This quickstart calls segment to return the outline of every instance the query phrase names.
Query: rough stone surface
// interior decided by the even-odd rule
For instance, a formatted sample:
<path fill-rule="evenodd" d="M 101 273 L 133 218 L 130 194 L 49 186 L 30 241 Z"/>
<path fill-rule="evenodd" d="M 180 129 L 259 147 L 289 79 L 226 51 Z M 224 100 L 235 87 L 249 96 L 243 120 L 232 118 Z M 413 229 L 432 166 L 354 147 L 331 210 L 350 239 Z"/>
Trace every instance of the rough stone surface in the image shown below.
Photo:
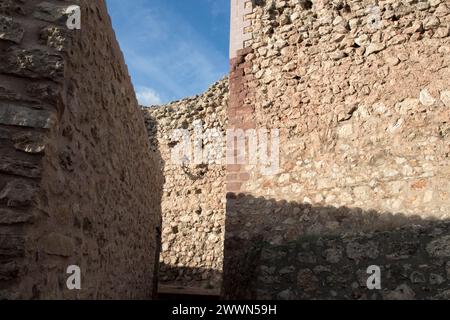
<path fill-rule="evenodd" d="M 159 283 L 166 285 L 189 287 L 199 287 L 220 290 L 222 275 L 225 216 L 225 166 L 220 162 L 208 161 L 207 152 L 203 152 L 205 160 L 197 163 L 189 162 L 184 165 L 172 159 L 172 153 L 181 142 L 173 130 L 188 129 L 192 145 L 195 145 L 195 137 L 206 134 L 207 130 L 215 129 L 217 134 L 225 137 L 226 119 L 226 109 L 228 101 L 228 79 L 226 78 L 211 86 L 204 94 L 165 105 L 143 109 L 149 134 L 150 143 L 153 150 L 160 153 L 164 169 L 165 184 L 162 200 L 163 225 L 162 232 L 162 247 Z M 212 139 L 203 139 L 201 150 L 207 150 L 216 140 Z M 195 129 L 195 124 L 201 125 L 201 132 Z M 224 145 L 220 151 L 224 154 Z"/>
<path fill-rule="evenodd" d="M 0 39 L 3 40 L 7 40 L 11 41 L 15 43 L 20 43 L 24 35 L 24 30 L 19 23 L 15 22 L 12 18 L 3 16 L 0 16 Z"/>
<path fill-rule="evenodd" d="M 335 269 L 332 265 L 350 259 L 351 263 L 336 275 L 328 274 L 329 287 L 342 285 L 351 288 L 355 277 L 353 265 L 369 259 L 379 263 L 392 258 L 391 268 L 403 268 L 402 258 L 409 257 L 412 270 L 404 279 L 409 279 L 412 272 L 417 270 L 424 276 L 414 275 L 415 282 L 429 281 L 429 274 L 420 270 L 420 264 L 431 265 L 426 259 L 448 259 L 445 234 L 435 238 L 433 244 L 405 236 L 401 242 L 397 240 L 397 228 L 450 220 L 450 161 L 449 154 L 450 136 L 448 98 L 450 71 L 449 41 L 450 5 L 445 1 L 369 1 L 361 0 L 329 1 L 325 0 L 309 1 L 307 7 L 297 0 L 254 1 L 252 13 L 243 18 L 249 22 L 251 37 L 231 61 L 228 119 L 229 128 L 280 129 L 280 169 L 275 175 L 263 175 L 258 165 L 227 166 L 227 200 L 224 263 L 224 298 L 255 298 L 256 294 L 311 299 L 318 297 L 314 292 L 297 295 L 294 287 L 282 287 L 275 291 L 254 279 L 252 270 L 263 267 L 246 257 L 257 255 L 261 243 L 279 246 L 310 237 L 336 236 L 336 244 L 322 252 L 297 250 L 279 259 L 281 269 L 292 265 L 291 257 L 300 257 L 300 261 L 317 261 L 298 270 Z M 448 283 L 427 295 L 416 288 L 424 283 L 404 285 L 393 277 L 387 285 L 392 293 L 377 297 L 431 298 Z M 356 231 L 373 234 L 374 241 L 342 243 L 345 236 Z M 376 232 L 391 232 L 395 240 L 388 240 L 393 249 L 386 255 L 377 239 L 383 235 Z M 320 295 L 325 298 L 353 298 L 341 290 L 333 289 Z M 294 283 L 295 277 L 280 276 L 275 273 L 264 276 L 282 284 Z M 270 269 L 276 265 L 268 259 L 264 266 Z M 425 259 L 422 255 L 425 250 L 430 255 Z M 433 274 L 446 274 L 440 269 Z"/>
<path fill-rule="evenodd" d="M 163 180 L 158 153 L 150 151 L 144 119 L 137 102 L 124 60 L 114 35 L 104 1 L 62 1 L 9 0 L 0 2 L 0 267 L 0 299 L 150 299 L 155 293 L 161 229 L 160 206 Z M 82 13 L 82 30 L 68 30 L 65 23 L 67 5 L 80 4 Z M 65 284 L 68 276 L 65 271 L 71 265 L 78 265 L 81 269 L 82 291 L 69 291 Z"/>
<path fill-rule="evenodd" d="M 38 128 L 49 129 L 54 124 L 55 120 L 55 116 L 53 112 L 46 110 L 41 110 L 24 107 L 10 104 L 0 106 L 0 124 L 7 125 L 23 126 L 25 127 Z"/>
<path fill-rule="evenodd" d="M 450 299 L 450 254 L 449 250 L 450 186 L 450 90 L 450 4 L 440 0 L 373 1 L 365 0 L 310 0 L 235 1 L 229 83 L 225 79 L 212 86 L 205 94 L 147 110 L 140 112 L 124 61 L 112 31 L 104 1 L 0 0 L 0 216 L 0 298 L 151 298 L 154 292 L 159 258 L 161 263 L 160 282 L 169 285 L 214 288 L 223 287 L 223 298 L 300 299 Z M 171 153 L 178 143 L 170 137 L 174 129 L 185 129 L 192 135 L 196 120 L 202 120 L 204 129 L 280 129 L 280 171 L 264 176 L 258 166 L 242 164 L 172 164 Z M 83 291 L 70 293 L 64 286 L 67 266 L 74 264 L 81 266 Z M 65 25 L 67 5 L 80 4 L 83 15 L 82 31 L 68 30 Z M 382 268 L 382 290 L 367 290 L 367 269 L 372 264 Z M 206 141 L 200 147 L 206 151 L 211 141 Z M 160 234 L 164 240 L 160 256 Z M 164 220 L 161 229 L 161 206 Z"/>
<path fill-rule="evenodd" d="M 449 235 L 438 239 L 430 243 L 427 247 L 427 251 L 431 256 L 436 257 L 446 258 L 450 258 L 450 235 Z"/>
<path fill-rule="evenodd" d="M 448 237 L 441 238 L 443 234 L 448 234 L 450 230 L 449 222 L 436 225 L 431 224 L 423 227 L 409 227 L 383 232 L 374 232 L 362 235 L 354 234 L 343 237 L 339 236 L 300 237 L 298 241 L 279 245 L 272 245 L 263 241 L 257 250 L 258 268 L 254 275 L 254 288 L 258 289 L 254 296 L 259 299 L 348 299 L 371 300 L 376 299 L 399 300 L 428 299 L 446 299 L 445 294 L 448 290 L 449 284 L 446 278 L 446 266 L 439 257 L 432 253 L 418 255 L 414 252 L 404 255 L 399 262 L 391 256 L 392 252 L 398 249 L 392 244 L 400 244 L 413 241 L 418 243 L 418 251 L 427 252 L 429 246 L 435 247 L 437 242 L 439 247 L 450 244 Z M 337 264 L 329 261 L 318 253 L 336 248 L 335 246 L 360 248 L 364 246 L 377 248 L 379 255 L 357 255 L 361 259 L 355 260 L 354 252 L 347 250 Z M 366 271 L 371 265 L 378 265 L 381 270 L 381 290 L 370 290 L 365 286 L 370 275 Z M 294 258 L 298 255 L 316 257 L 315 261 L 300 261 Z M 289 272 L 286 272 L 286 266 L 289 266 Z"/>

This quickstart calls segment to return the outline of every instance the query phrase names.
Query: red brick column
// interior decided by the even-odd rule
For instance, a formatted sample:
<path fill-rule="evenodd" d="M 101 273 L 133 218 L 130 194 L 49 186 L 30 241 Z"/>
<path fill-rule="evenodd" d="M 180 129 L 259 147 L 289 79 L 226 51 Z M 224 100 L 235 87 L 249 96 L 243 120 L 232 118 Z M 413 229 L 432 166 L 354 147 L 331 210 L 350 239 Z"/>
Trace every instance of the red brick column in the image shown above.
<path fill-rule="evenodd" d="M 230 60 L 230 80 L 229 78 L 230 93 L 228 111 L 228 117 L 229 125 L 228 129 L 240 129 L 244 130 L 257 128 L 254 119 L 254 108 L 252 91 L 249 84 L 254 79 L 251 73 L 252 61 L 246 61 L 246 57 L 253 52 L 252 48 L 245 48 L 237 52 L 237 57 Z M 227 163 L 227 185 L 226 189 L 228 193 L 238 194 L 243 192 L 242 186 L 250 177 L 249 173 L 245 171 L 245 165 L 235 163 Z M 235 143 L 234 148 L 235 160 L 238 152 L 247 152 L 244 150 L 237 150 L 237 144 Z M 227 146 L 228 149 L 233 146 Z"/>
<path fill-rule="evenodd" d="M 255 279 L 255 273 L 250 271 L 254 271 L 258 260 L 259 252 L 250 250 L 255 242 L 254 239 L 242 239 L 238 237 L 249 216 L 244 214 L 235 215 L 243 205 L 239 200 L 245 193 L 243 185 L 251 178 L 245 164 L 237 164 L 237 155 L 250 150 L 238 150 L 239 145 L 235 141 L 234 148 L 228 143 L 227 148 L 233 148 L 235 164 L 227 163 L 227 183 L 226 187 L 227 193 L 226 219 L 224 253 L 223 280 L 222 295 L 223 299 L 249 299 L 257 297 L 252 290 Z M 254 91 L 250 88 L 253 81 L 251 57 L 253 50 L 249 47 L 238 51 L 236 57 L 229 62 L 231 67 L 229 83 L 230 89 L 228 112 L 228 129 L 235 130 L 257 129 L 254 114 Z"/>

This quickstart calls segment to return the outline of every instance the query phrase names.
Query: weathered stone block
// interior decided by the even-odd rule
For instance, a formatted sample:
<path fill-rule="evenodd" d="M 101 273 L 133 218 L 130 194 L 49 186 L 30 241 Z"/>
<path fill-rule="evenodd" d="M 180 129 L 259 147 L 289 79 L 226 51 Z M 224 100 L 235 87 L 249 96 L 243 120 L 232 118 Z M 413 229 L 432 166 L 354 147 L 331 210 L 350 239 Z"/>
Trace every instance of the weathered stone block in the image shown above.
<path fill-rule="evenodd" d="M 297 295 L 295 295 L 297 294 L 290 289 L 288 289 L 281 292 L 277 295 L 277 299 L 282 300 L 295 300 Z"/>
<path fill-rule="evenodd" d="M 311 293 L 317 291 L 320 285 L 320 281 L 314 274 L 310 269 L 303 269 L 298 271 L 297 278 L 297 286 L 306 292 L 310 292 Z"/>
<path fill-rule="evenodd" d="M 35 99 L 27 97 L 27 96 L 20 94 L 16 92 L 15 91 L 3 86 L 0 86 L 0 98 L 3 100 L 12 101 L 16 101 L 32 103 L 39 103 L 39 101 Z"/>
<path fill-rule="evenodd" d="M 433 299 L 440 300 L 450 300 L 450 290 L 446 290 L 433 297 Z"/>
<path fill-rule="evenodd" d="M 63 23 L 66 22 L 67 16 L 66 12 L 68 7 L 67 5 L 57 5 L 53 3 L 47 2 L 42 2 L 36 6 L 36 8 L 33 14 L 34 17 L 40 20 L 51 22 L 56 23 L 54 22 L 59 22 Z"/>
<path fill-rule="evenodd" d="M 426 282 L 425 275 L 421 272 L 416 271 L 411 274 L 410 279 L 411 283 L 416 284 L 420 283 L 424 283 Z"/>
<path fill-rule="evenodd" d="M 370 43 L 366 49 L 365 55 L 368 56 L 372 54 L 377 53 L 385 49 L 386 47 L 387 46 L 383 43 Z"/>
<path fill-rule="evenodd" d="M 0 208 L 0 225 L 12 225 L 26 223 L 30 222 L 32 220 L 33 216 L 31 213 L 22 211 L 7 209 Z"/>
<path fill-rule="evenodd" d="M 407 259 L 411 257 L 412 256 L 416 255 L 420 247 L 420 243 L 416 241 L 417 242 L 409 241 L 405 241 L 401 242 L 394 242 L 388 243 L 388 251 L 387 258 L 390 259 L 396 260 Z"/>
<path fill-rule="evenodd" d="M 427 251 L 430 256 L 440 258 L 449 258 L 450 256 L 450 236 L 445 236 L 440 238 L 429 243 L 426 248 Z"/>
<path fill-rule="evenodd" d="M 25 77 L 36 79 L 37 78 L 45 78 L 55 80 L 60 78 L 63 76 L 64 64 L 62 56 L 58 54 L 54 54 L 40 48 L 28 49 L 13 48 L 0 55 L 0 59 L 3 61 L 0 65 L 0 72 Z"/>
<path fill-rule="evenodd" d="M 51 104 L 56 104 L 58 99 L 58 92 L 56 88 L 52 85 L 45 83 L 34 83 L 27 87 L 27 94 L 28 94 L 32 97 Z"/>
<path fill-rule="evenodd" d="M 389 300 L 412 300 L 414 299 L 416 295 L 414 291 L 406 284 L 403 284 L 399 286 L 394 290 L 389 292 L 384 295 L 384 299 Z"/>
<path fill-rule="evenodd" d="M 375 259 L 379 256 L 378 244 L 372 241 L 370 241 L 364 244 L 359 243 L 355 241 L 350 241 L 347 245 L 346 249 L 347 255 L 350 259 L 355 260 L 361 260 L 366 258 Z"/>
<path fill-rule="evenodd" d="M 421 104 L 428 107 L 433 105 L 434 104 L 436 100 L 432 97 L 428 90 L 429 89 L 423 89 L 420 93 L 420 100 Z"/>
<path fill-rule="evenodd" d="M 16 13 L 15 14 L 25 15 L 26 13 L 26 9 L 25 11 L 24 4 L 25 0 L 2 0 L 0 3 L 0 14 L 9 15 Z"/>
<path fill-rule="evenodd" d="M 49 129 L 54 125 L 56 121 L 56 117 L 55 113 L 47 110 L 37 109 L 11 104 L 5 103 L 0 103 L 0 124 L 36 128 Z"/>
<path fill-rule="evenodd" d="M 17 235 L 5 234 L 0 234 L 0 258 L 10 258 L 23 256 L 24 250 L 24 240 L 21 236 Z"/>
<path fill-rule="evenodd" d="M 44 135 L 34 132 L 26 132 L 24 133 L 20 133 L 13 136 L 14 147 L 18 150 L 28 153 L 33 154 L 41 154 L 45 151 Z"/>
<path fill-rule="evenodd" d="M 450 108 L 450 91 L 444 91 L 442 92 L 441 93 L 440 99 L 444 104 L 445 106 Z"/>
<path fill-rule="evenodd" d="M 59 27 L 50 26 L 43 29 L 40 34 L 40 37 L 45 43 L 48 47 L 53 48 L 59 51 L 63 51 L 64 49 L 67 45 L 69 37 L 69 34 L 66 28 L 65 30 L 64 27 L 59 28 Z"/>
<path fill-rule="evenodd" d="M 7 281 L 15 279 L 18 276 L 19 270 L 18 266 L 16 262 L 0 262 L 0 281 Z M 1 300 L 1 296 L 0 294 L 0 298 Z"/>
<path fill-rule="evenodd" d="M 0 39 L 2 40 L 6 40 L 11 41 L 18 44 L 21 42 L 24 35 L 24 30 L 20 24 L 20 23 L 16 22 L 11 18 L 10 17 L 0 16 Z"/>
<path fill-rule="evenodd" d="M 429 279 L 429 283 L 432 285 L 436 285 L 438 286 L 442 284 L 446 281 L 442 275 L 438 274 L 435 274 L 431 273 Z"/>
<path fill-rule="evenodd" d="M 0 156 L 0 172 L 4 172 L 6 173 L 24 177 L 33 178 L 39 178 L 41 175 L 41 168 L 39 164 L 40 163 L 36 163 L 17 159 L 4 156 Z"/>
<path fill-rule="evenodd" d="M 0 203 L 5 203 L 9 207 L 22 207 L 31 205 L 34 199 L 37 189 L 36 185 L 34 183 L 23 180 L 13 180 L 6 185 L 0 193 Z"/>
<path fill-rule="evenodd" d="M 325 259 L 330 263 L 337 263 L 341 261 L 342 257 L 343 249 L 341 248 L 332 248 L 325 250 L 324 255 Z"/>

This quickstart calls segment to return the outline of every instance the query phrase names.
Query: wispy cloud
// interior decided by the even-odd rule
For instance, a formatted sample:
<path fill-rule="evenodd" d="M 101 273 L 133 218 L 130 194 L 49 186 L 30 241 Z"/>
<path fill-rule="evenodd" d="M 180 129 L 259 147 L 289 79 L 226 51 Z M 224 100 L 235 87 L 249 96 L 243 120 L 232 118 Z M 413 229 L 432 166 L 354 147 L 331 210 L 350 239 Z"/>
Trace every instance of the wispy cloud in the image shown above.
<path fill-rule="evenodd" d="M 165 0 L 135 0 L 131 1 L 115 0 L 107 0 L 113 20 L 114 25 L 132 77 L 135 88 L 141 88 L 146 87 L 158 93 L 159 100 L 163 103 L 200 93 L 212 83 L 220 78 L 228 72 L 228 59 L 227 52 L 218 47 L 209 25 L 216 21 L 211 22 L 211 10 L 218 14 L 221 10 L 213 2 L 192 0 L 169 2 Z M 194 25 L 199 18 L 197 10 L 199 5 L 204 7 L 206 13 L 204 17 L 208 22 L 203 25 Z M 222 28 L 227 29 L 226 25 Z"/>
<path fill-rule="evenodd" d="M 140 105 L 149 107 L 150 106 L 159 105 L 162 103 L 161 98 L 157 92 L 153 89 L 148 87 L 136 87 L 136 95 Z"/>

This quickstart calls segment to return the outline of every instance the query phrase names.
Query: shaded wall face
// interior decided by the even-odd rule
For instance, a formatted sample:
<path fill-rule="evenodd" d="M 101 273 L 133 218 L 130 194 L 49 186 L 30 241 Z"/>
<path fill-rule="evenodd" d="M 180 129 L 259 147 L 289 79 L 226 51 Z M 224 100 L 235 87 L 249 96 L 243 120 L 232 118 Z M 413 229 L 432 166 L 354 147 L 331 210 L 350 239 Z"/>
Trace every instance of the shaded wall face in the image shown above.
<path fill-rule="evenodd" d="M 450 222 L 423 226 L 407 227 L 393 231 L 363 233 L 356 235 L 345 237 L 339 235 L 303 237 L 297 241 L 278 245 L 266 243 L 260 247 L 257 275 L 253 287 L 257 288 L 255 296 L 260 299 L 352 299 L 365 300 L 369 299 L 404 300 L 428 299 L 435 300 L 450 300 L 450 269 L 448 245 L 450 238 Z M 375 279 L 379 275 L 379 283 Z"/>
<path fill-rule="evenodd" d="M 302 236 L 321 236 L 375 230 L 391 230 L 401 226 L 419 223 L 433 219 L 446 221 L 449 217 L 449 126 L 449 35 L 450 7 L 446 1 L 424 1 L 416 3 L 389 1 L 377 4 L 371 1 L 255 1 L 252 13 L 242 18 L 251 21 L 251 37 L 231 62 L 229 122 L 233 128 L 264 128 L 280 130 L 280 169 L 275 175 L 262 175 L 259 167 L 247 165 L 228 166 L 227 174 L 232 180 L 227 187 L 228 192 L 225 265 L 230 265 L 229 279 L 240 260 L 245 261 L 239 251 L 239 242 L 248 241 L 250 249 L 255 242 L 266 241 L 272 245 L 283 245 Z M 241 192 L 250 198 L 237 196 Z"/>
<path fill-rule="evenodd" d="M 228 79 L 224 79 L 211 86 L 204 94 L 165 105 L 143 109 L 152 148 L 155 152 L 160 152 L 163 164 L 165 181 L 162 202 L 162 246 L 159 284 L 167 286 L 177 286 L 213 289 L 220 289 L 222 277 L 223 245 L 223 238 L 225 222 L 225 168 L 221 162 L 209 161 L 207 150 L 215 151 L 217 147 L 219 152 L 224 154 L 224 138 L 226 125 L 226 108 L 228 100 Z M 194 157 L 194 148 L 199 148 L 202 159 Z M 189 152 L 183 153 L 185 138 L 187 137 Z M 183 159 L 184 154 L 190 158 Z"/>
<path fill-rule="evenodd" d="M 138 106 L 123 57 L 118 45 L 103 1 L 74 1 L 81 6 L 81 30 L 69 30 L 66 26 L 67 17 L 62 14 L 69 2 L 9 1 L 2 5 L 1 20 L 9 28 L 0 41 L 2 59 L 0 120 L 1 124 L 0 207 L 1 212 L 0 229 L 0 297 L 28 299 L 79 298 L 152 298 L 159 252 L 161 177 L 158 154 L 150 154 L 143 118 Z M 69 291 L 66 286 L 66 268 L 74 264 L 81 268 L 81 290 Z"/>

